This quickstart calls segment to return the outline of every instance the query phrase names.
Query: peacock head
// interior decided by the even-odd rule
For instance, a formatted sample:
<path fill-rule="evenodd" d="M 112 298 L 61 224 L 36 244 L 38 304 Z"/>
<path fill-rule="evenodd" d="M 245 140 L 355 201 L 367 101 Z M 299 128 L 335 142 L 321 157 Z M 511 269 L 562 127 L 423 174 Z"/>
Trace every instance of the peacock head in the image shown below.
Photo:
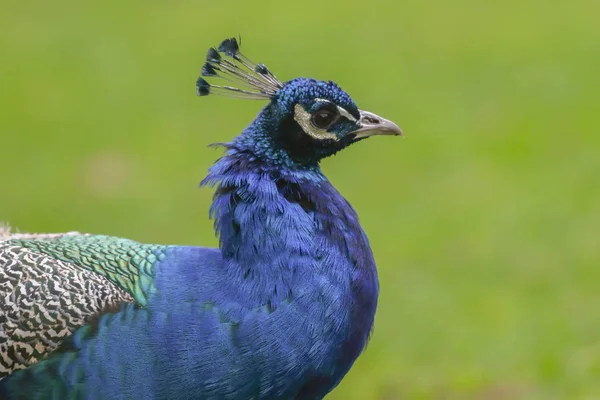
<path fill-rule="evenodd" d="M 375 135 L 402 135 L 401 129 L 394 123 L 373 113 L 359 109 L 349 95 L 333 82 L 304 78 L 297 78 L 283 83 L 262 63 L 255 64 L 240 53 L 238 41 L 234 38 L 224 40 L 217 48 L 209 49 L 197 83 L 197 95 L 202 96 L 212 94 L 251 99 L 268 100 L 269 103 L 246 130 L 234 140 L 236 146 L 252 152 L 259 157 L 275 162 L 303 166 L 317 165 L 322 158 L 332 155 L 351 144 Z M 204 77 L 221 78 L 225 83 L 221 85 L 208 84 Z"/>

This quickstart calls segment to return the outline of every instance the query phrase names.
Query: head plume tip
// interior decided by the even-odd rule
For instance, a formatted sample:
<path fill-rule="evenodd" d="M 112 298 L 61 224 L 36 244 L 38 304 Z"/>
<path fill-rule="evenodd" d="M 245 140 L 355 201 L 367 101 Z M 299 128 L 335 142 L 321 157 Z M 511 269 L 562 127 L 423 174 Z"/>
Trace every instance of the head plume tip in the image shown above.
<path fill-rule="evenodd" d="M 216 77 L 217 75 L 216 68 L 208 62 L 207 62 L 202 66 L 201 71 L 201 75 L 205 77 Z"/>
<path fill-rule="evenodd" d="M 237 39 L 234 37 L 223 40 L 221 43 L 218 47 L 218 51 L 227 54 L 227 55 L 232 57 L 236 55 L 239 51 L 239 45 Z"/>
<path fill-rule="evenodd" d="M 206 56 L 206 61 L 209 62 L 219 63 L 221 59 L 221 55 L 219 53 L 215 48 L 209 48 L 209 49 Z"/>
<path fill-rule="evenodd" d="M 269 71 L 267 67 L 262 63 L 258 63 L 255 68 L 255 72 L 256 72 L 262 75 L 266 75 L 269 74 Z"/>
<path fill-rule="evenodd" d="M 210 94 L 210 85 L 206 80 L 201 77 L 197 79 L 196 86 L 197 89 L 196 92 L 198 96 L 205 96 L 209 94 Z"/>

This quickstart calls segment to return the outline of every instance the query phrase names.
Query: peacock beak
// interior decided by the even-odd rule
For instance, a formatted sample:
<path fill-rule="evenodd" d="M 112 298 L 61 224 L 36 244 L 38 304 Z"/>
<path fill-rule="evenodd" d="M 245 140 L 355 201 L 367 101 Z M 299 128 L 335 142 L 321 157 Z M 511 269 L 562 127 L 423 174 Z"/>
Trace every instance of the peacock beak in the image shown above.
<path fill-rule="evenodd" d="M 358 123 L 360 127 L 353 132 L 356 140 L 376 135 L 389 135 L 404 136 L 400 127 L 393 122 L 368 111 L 359 110 L 360 114 L 360 119 Z"/>

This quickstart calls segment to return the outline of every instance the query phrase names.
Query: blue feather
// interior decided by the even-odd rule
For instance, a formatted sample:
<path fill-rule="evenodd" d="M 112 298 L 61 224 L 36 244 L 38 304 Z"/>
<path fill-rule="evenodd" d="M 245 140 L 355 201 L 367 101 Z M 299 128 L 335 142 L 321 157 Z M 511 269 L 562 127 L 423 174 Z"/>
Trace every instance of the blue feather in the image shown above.
<path fill-rule="evenodd" d="M 380 134 L 387 129 L 399 134 L 397 127 L 388 124 L 375 128 L 362 124 L 363 113 L 350 97 L 334 83 L 300 78 L 284 83 L 254 121 L 234 140 L 224 145 L 227 152 L 211 168 L 202 185 L 216 188 L 210 212 L 219 240 L 219 249 L 176 246 L 146 247 L 142 262 L 152 262 L 144 279 L 135 284 L 144 295 L 145 304 L 129 303 L 76 330 L 57 351 L 23 371 L 16 371 L 0 382 L 0 399 L 107 399 L 116 398 L 165 399 L 321 399 L 340 382 L 366 345 L 373 325 L 379 288 L 374 259 L 367 238 L 359 224 L 357 213 L 320 171 L 319 161 L 359 140 L 358 133 Z M 331 123 L 323 130 L 312 124 L 312 117 L 326 101 Z M 218 49 L 230 55 L 240 53 L 236 41 L 224 41 Z M 83 249 L 63 254 L 62 260 L 78 265 Z M 100 272 L 119 284 L 110 262 Z M 208 82 L 198 79 L 198 94 L 208 94 Z M 209 61 L 218 59 L 209 53 Z"/>

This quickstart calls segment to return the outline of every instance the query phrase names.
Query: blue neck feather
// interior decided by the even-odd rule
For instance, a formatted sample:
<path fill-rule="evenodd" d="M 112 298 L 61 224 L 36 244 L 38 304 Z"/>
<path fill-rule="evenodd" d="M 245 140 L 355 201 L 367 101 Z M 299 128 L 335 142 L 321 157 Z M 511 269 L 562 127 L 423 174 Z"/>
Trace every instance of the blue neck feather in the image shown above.
<path fill-rule="evenodd" d="M 296 297 L 306 284 L 319 285 L 318 281 L 327 282 L 322 289 L 326 291 L 334 287 L 343 288 L 344 307 L 350 311 L 348 331 L 340 335 L 346 336 L 337 363 L 347 370 L 364 347 L 373 323 L 378 291 L 378 281 L 373 256 L 366 236 L 359 224 L 358 216 L 352 207 L 323 175 L 317 162 L 300 165 L 265 141 L 272 140 L 264 133 L 261 116 L 238 137 L 226 145 L 227 153 L 216 162 L 202 184 L 217 186 L 211 210 L 223 257 L 232 279 L 254 279 L 253 292 L 246 294 L 258 304 L 266 304 L 273 310 L 283 301 Z"/>

